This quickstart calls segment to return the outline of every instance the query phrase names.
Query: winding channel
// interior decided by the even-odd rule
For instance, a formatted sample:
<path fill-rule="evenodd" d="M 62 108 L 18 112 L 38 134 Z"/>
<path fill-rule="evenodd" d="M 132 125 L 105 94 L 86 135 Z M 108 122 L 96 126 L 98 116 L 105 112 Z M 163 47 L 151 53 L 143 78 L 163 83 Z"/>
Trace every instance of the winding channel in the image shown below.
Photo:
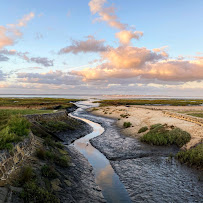
<path fill-rule="evenodd" d="M 85 104 L 86 105 L 82 105 L 82 103 L 81 103 L 77 105 L 81 108 L 79 108 L 74 112 L 70 115 L 70 116 L 83 121 L 87 123 L 93 128 L 93 132 L 81 138 L 74 141 L 72 145 L 73 146 L 81 153 L 82 153 L 92 166 L 94 171 L 95 177 L 95 181 L 102 191 L 102 193 L 105 199 L 108 203 L 114 202 L 118 203 L 123 202 L 121 203 L 126 202 L 126 203 L 131 202 L 131 201 L 125 188 L 121 181 L 119 179 L 118 175 L 116 174 L 109 161 L 100 151 L 93 147 L 89 141 L 91 139 L 100 135 L 104 132 L 104 128 L 99 124 L 91 121 L 87 119 L 76 116 L 81 114 L 80 113 L 85 110 L 84 109 L 90 107 Z"/>
<path fill-rule="evenodd" d="M 93 132 L 75 141 L 72 145 L 81 153 L 82 153 L 92 166 L 95 174 L 95 181 L 102 191 L 103 195 L 107 202 L 125 203 L 132 202 L 145 203 L 166 202 L 181 202 L 203 202 L 203 177 L 202 171 L 198 171 L 181 164 L 173 158 L 170 162 L 168 159 L 169 154 L 173 153 L 174 155 L 179 149 L 171 147 L 160 147 L 147 145 L 142 143 L 137 139 L 130 137 L 123 136 L 115 124 L 115 120 L 89 114 L 86 109 L 97 105 L 89 101 L 84 101 L 76 103 L 79 108 L 70 115 L 76 118 L 82 120 L 92 126 Z M 105 132 L 103 127 L 105 127 Z"/>

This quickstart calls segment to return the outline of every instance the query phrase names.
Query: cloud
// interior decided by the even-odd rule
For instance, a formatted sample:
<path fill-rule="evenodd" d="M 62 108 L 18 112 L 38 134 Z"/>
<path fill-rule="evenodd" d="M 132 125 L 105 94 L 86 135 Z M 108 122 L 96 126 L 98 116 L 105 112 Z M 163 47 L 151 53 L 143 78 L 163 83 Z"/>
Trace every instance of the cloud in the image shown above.
<path fill-rule="evenodd" d="M 108 25 L 114 28 L 121 30 L 120 32 L 116 33 L 116 38 L 118 38 L 120 43 L 124 45 L 128 45 L 132 39 L 139 39 L 143 36 L 143 32 L 139 31 L 133 31 L 127 29 L 129 29 L 129 25 L 120 22 L 116 14 L 115 13 L 115 8 L 113 5 L 109 7 L 105 7 L 104 5 L 108 2 L 105 0 L 91 0 L 89 3 L 90 10 L 93 15 L 98 14 L 99 16 L 100 17 L 95 20 L 98 21 L 103 21 L 107 22 Z"/>
<path fill-rule="evenodd" d="M 0 26 L 0 49 L 1 49 L 6 46 L 11 45 L 15 44 L 14 43 L 14 39 L 12 37 L 8 35 L 8 31 L 4 26 Z"/>
<path fill-rule="evenodd" d="M 163 56 L 168 57 L 168 55 L 167 50 L 168 46 L 164 46 L 159 48 L 154 48 L 153 51 L 159 53 L 161 53 Z M 183 58 L 182 57 L 182 59 L 183 59 Z"/>
<path fill-rule="evenodd" d="M 7 26 L 11 27 L 15 27 L 13 28 L 20 27 L 25 27 L 30 20 L 34 18 L 35 14 L 32 12 L 31 12 L 28 14 L 23 16 L 23 18 L 19 20 L 17 24 L 10 24 Z"/>
<path fill-rule="evenodd" d="M 119 39 L 120 44 L 127 45 L 129 45 L 132 39 L 139 39 L 143 36 L 143 32 L 139 31 L 133 31 L 135 32 L 127 30 L 123 30 L 121 31 L 117 33 L 116 33 L 115 37 Z"/>
<path fill-rule="evenodd" d="M 72 71 L 71 74 L 75 75 L 82 76 L 84 81 L 99 80 L 108 80 L 114 78 L 126 79 L 127 78 L 137 78 L 163 81 L 167 82 L 172 81 L 182 82 L 199 80 L 203 80 L 203 58 L 198 56 L 199 57 L 194 57 L 194 60 L 183 60 L 169 59 L 167 54 L 163 53 L 166 47 L 158 49 L 150 50 L 145 48 L 141 48 L 128 46 L 121 46 L 117 48 L 111 48 L 107 51 L 100 54 L 104 62 L 94 68 L 88 68 L 78 71 Z"/>
<path fill-rule="evenodd" d="M 46 67 L 53 66 L 54 65 L 53 60 L 49 60 L 48 58 L 44 57 L 33 57 L 29 59 L 31 62 L 36 62 L 34 63 L 40 64 Z"/>
<path fill-rule="evenodd" d="M 64 48 L 59 51 L 59 54 L 70 53 L 77 54 L 81 52 L 85 53 L 90 52 L 102 52 L 107 50 L 107 47 L 104 45 L 105 41 L 106 40 L 97 40 L 93 37 L 95 36 L 87 36 L 87 40 L 83 41 L 80 41 L 72 40 L 72 45 L 68 46 Z"/>
<path fill-rule="evenodd" d="M 5 56 L 0 54 L 0 61 L 8 61 L 9 59 L 9 58 Z"/>
<path fill-rule="evenodd" d="M 97 20 L 99 21 L 103 21 L 107 22 L 109 26 L 116 28 L 121 30 L 126 29 L 127 25 L 120 22 L 118 18 L 115 13 L 115 8 L 113 6 L 109 7 L 104 7 L 104 4 L 108 1 L 104 0 L 91 0 L 89 3 L 90 10 L 92 14 L 94 14 L 98 13 L 99 17 Z"/>
<path fill-rule="evenodd" d="M 31 12 L 23 17 L 23 18 L 19 20 L 17 24 L 9 24 L 6 26 L 0 26 L 0 49 L 4 48 L 5 46 L 9 46 L 14 44 L 16 40 L 17 39 L 21 37 L 22 37 L 22 33 L 20 32 L 19 28 L 22 27 L 26 26 L 29 21 L 34 17 L 34 13 Z"/>
<path fill-rule="evenodd" d="M 68 72 L 65 72 L 57 70 L 58 71 L 51 71 L 43 73 L 17 73 L 17 77 L 19 82 L 28 83 L 48 84 L 62 85 L 64 84 L 67 85 L 77 85 L 82 83 L 79 79 L 78 81 L 78 77 L 70 75 L 69 74 Z"/>
<path fill-rule="evenodd" d="M 164 59 L 164 57 L 163 56 L 143 47 L 143 48 L 134 47 L 128 46 L 123 46 L 116 48 L 112 48 L 108 50 L 108 51 L 101 54 L 104 60 L 106 60 L 109 62 L 105 65 L 110 69 L 114 68 L 123 69 L 139 69 L 143 67 L 141 66 L 148 62 L 154 62 L 160 59 Z"/>
<path fill-rule="evenodd" d="M 51 60 L 46 57 L 29 57 L 29 52 L 20 52 L 15 50 L 11 50 L 3 49 L 1 51 L 0 49 L 0 54 L 2 57 L 9 56 L 17 56 L 30 63 L 33 62 L 39 64 L 40 64 L 46 67 L 53 66 L 54 64 L 53 60 Z"/>

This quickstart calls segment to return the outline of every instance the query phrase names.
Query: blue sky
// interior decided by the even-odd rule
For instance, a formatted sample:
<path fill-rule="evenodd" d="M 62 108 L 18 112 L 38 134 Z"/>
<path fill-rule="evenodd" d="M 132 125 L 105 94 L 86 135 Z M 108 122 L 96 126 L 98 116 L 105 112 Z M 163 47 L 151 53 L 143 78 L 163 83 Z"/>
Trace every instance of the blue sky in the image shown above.
<path fill-rule="evenodd" d="M 125 0 L 108 1 L 100 0 L 92 0 L 95 6 L 98 2 L 102 2 L 102 8 L 94 14 L 91 11 L 88 0 L 69 1 L 65 0 L 54 0 L 50 1 L 46 0 L 35 0 L 30 1 L 24 0 L 10 0 L 4 1 L 2 0 L 0 10 L 0 26 L 8 28 L 7 24 L 16 24 L 26 15 L 33 13 L 34 17 L 27 21 L 26 25 L 17 28 L 23 35 L 15 39 L 15 43 L 1 47 L 1 50 L 15 50 L 18 52 L 29 52 L 28 57 L 33 58 L 42 57 L 48 60 L 53 60 L 53 66 L 45 66 L 39 63 L 28 62 L 17 56 L 8 56 L 9 60 L 0 61 L 0 65 L 2 72 L 8 74 L 3 76 L 2 85 L 0 93 L 16 91 L 11 84 L 16 81 L 22 84 L 22 77 L 19 81 L 18 73 L 31 73 L 45 74 L 51 71 L 60 71 L 71 77 L 73 75 L 74 79 L 81 80 L 82 86 L 91 86 L 93 92 L 98 90 L 99 85 L 105 89 L 100 89 L 101 93 L 110 92 L 112 88 L 105 88 L 104 82 L 106 79 L 108 86 L 113 87 L 112 92 L 120 93 L 120 88 L 116 89 L 116 85 L 121 85 L 123 86 L 123 79 L 119 75 L 120 83 L 118 77 L 106 75 L 107 78 L 88 78 L 82 73 L 72 74 L 71 71 L 81 71 L 85 68 L 93 68 L 88 71 L 94 71 L 100 69 L 99 65 L 100 61 L 96 63 L 88 63 L 96 59 L 103 59 L 105 65 L 110 69 L 116 69 L 112 64 L 112 60 L 106 52 L 90 51 L 85 52 L 82 50 L 76 54 L 72 52 L 61 54 L 57 54 L 61 49 L 73 45 L 71 40 L 82 41 L 86 41 L 89 35 L 93 36 L 95 40 L 106 40 L 102 45 L 110 47 L 115 53 L 118 47 L 124 47 L 114 35 L 120 31 L 127 30 L 132 33 L 135 31 L 142 31 L 144 35 L 137 40 L 133 37 L 127 46 L 140 48 L 135 57 L 139 56 L 142 47 L 148 50 L 164 47 L 168 55 L 167 59 L 159 57 L 159 60 L 166 60 L 164 61 L 176 60 L 178 56 L 186 56 L 182 62 L 194 60 L 194 56 L 199 56 L 199 52 L 203 52 L 203 42 L 202 38 L 203 34 L 203 1 L 199 0 L 152 0 Z M 153 86 L 160 94 L 169 88 L 168 83 L 175 85 L 182 85 L 189 82 L 195 83 L 195 88 L 198 95 L 199 87 L 201 90 L 201 77 L 195 77 L 195 80 L 186 78 L 180 80 L 173 78 L 167 81 L 162 77 L 152 78 L 150 75 L 150 81 L 146 82 L 144 77 L 144 83 L 140 79 L 138 74 L 133 78 L 129 78 L 129 84 L 135 84 L 135 90 L 128 89 L 130 93 L 135 93 L 140 91 L 144 91 L 149 95 L 147 84 L 162 84 L 162 87 Z M 58 88 L 52 84 L 30 83 L 31 86 L 39 85 L 31 90 L 26 80 L 26 84 L 22 85 L 23 90 L 26 85 L 26 91 L 32 91 L 37 92 L 39 87 L 45 91 L 63 93 L 71 91 L 70 87 L 64 87 L 65 83 L 57 84 Z M 114 16 L 121 24 L 128 24 L 127 28 L 122 29 L 107 25 L 111 21 L 101 20 L 96 20 L 106 8 L 114 8 L 114 12 L 109 14 Z M 81 83 L 76 89 L 82 92 L 90 90 L 80 88 Z M 144 84 L 144 89 L 139 89 L 138 84 Z M 128 69 L 141 69 L 134 65 Z M 39 67 L 30 71 L 30 67 Z M 15 71 L 15 74 L 10 74 L 10 71 Z M 21 91 L 20 84 L 17 91 Z M 149 61 L 144 62 L 147 66 Z M 185 92 L 189 91 L 186 86 Z M 156 61 L 150 61 L 152 64 Z M 109 61 L 107 65 L 105 61 Z M 197 64 L 196 60 L 193 64 Z M 112 83 L 116 80 L 116 84 Z M 72 86 L 76 86 L 73 82 Z"/>

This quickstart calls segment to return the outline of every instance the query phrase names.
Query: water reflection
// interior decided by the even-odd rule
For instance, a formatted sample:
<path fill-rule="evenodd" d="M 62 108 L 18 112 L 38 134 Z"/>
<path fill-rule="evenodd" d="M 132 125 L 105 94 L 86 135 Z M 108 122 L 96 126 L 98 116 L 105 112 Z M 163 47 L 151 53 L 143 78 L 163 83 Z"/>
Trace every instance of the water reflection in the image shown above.
<path fill-rule="evenodd" d="M 93 147 L 89 141 L 90 139 L 102 134 L 105 130 L 100 125 L 89 120 L 71 115 L 73 117 L 77 118 L 86 122 L 93 127 L 93 132 L 75 141 L 72 145 L 86 157 L 92 166 L 94 170 L 95 176 L 95 180 L 101 189 L 104 196 L 108 203 L 109 202 L 113 202 L 120 203 L 127 202 L 125 203 L 131 202 L 131 201 L 123 185 L 120 181 L 118 176 L 117 175 L 114 171 L 109 162 L 103 154 Z M 83 109 L 79 109 L 74 113 L 78 116 L 79 116 Z"/>

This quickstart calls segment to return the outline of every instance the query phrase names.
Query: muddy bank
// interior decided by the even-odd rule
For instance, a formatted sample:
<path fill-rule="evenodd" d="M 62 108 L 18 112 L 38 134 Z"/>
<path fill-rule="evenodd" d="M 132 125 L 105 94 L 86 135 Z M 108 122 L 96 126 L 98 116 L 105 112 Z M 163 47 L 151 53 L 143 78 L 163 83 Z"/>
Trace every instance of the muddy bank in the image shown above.
<path fill-rule="evenodd" d="M 116 127 L 115 120 L 108 118 L 101 117 L 90 114 L 84 114 L 83 117 L 101 124 L 105 128 L 105 132 L 101 135 L 91 140 L 92 145 L 102 152 L 109 159 L 112 166 L 119 176 L 125 187 L 133 202 L 201 202 L 203 197 L 203 191 L 202 172 L 187 167 L 178 163 L 177 161 L 168 159 L 169 154 L 173 153 L 174 155 L 179 149 L 175 147 L 163 147 L 151 146 L 141 143 L 138 139 L 130 137 L 126 137 L 121 134 L 120 130 Z"/>
<path fill-rule="evenodd" d="M 82 202 L 105 202 L 102 194 L 100 189 L 95 182 L 95 178 L 92 167 L 82 154 L 79 153 L 75 148 L 68 145 L 65 145 L 64 149 L 68 154 L 70 158 L 70 162 L 68 167 L 63 167 L 53 164 L 58 177 L 45 183 L 44 178 L 41 173 L 41 169 L 43 165 L 50 164 L 46 158 L 41 159 L 34 153 L 24 161 L 19 169 L 24 166 L 28 166 L 32 168 L 36 175 L 37 180 L 41 179 L 39 187 L 45 187 L 48 183 L 48 191 L 55 195 L 61 202 L 71 202 L 75 203 Z M 57 141 L 57 137 L 59 137 L 59 140 L 63 140 L 65 144 L 68 144 L 82 136 L 86 135 L 92 131 L 92 129 L 89 125 L 84 122 L 72 118 L 65 113 L 59 113 L 54 115 L 41 115 L 30 118 L 40 130 L 39 134 L 50 137 Z M 23 201 L 20 197 L 20 195 L 23 190 L 22 186 L 14 187 L 11 179 L 4 187 L 0 187 L 0 202 L 10 202 L 14 203 Z M 42 126 L 41 127 L 39 122 L 44 116 L 47 121 L 47 119 L 59 121 L 64 121 L 68 123 L 71 123 L 77 127 L 73 129 L 68 129 L 67 131 L 54 133 L 49 134 L 49 130 L 48 130 Z M 43 139 L 41 139 L 41 143 L 36 144 L 36 149 L 42 149 L 46 150 L 50 147 L 44 144 Z M 15 180 L 15 178 L 18 173 L 16 170 L 16 175 L 14 173 L 11 178 Z"/>
<path fill-rule="evenodd" d="M 65 185 L 61 188 L 61 192 L 60 190 L 57 195 L 60 199 L 61 202 L 79 203 L 80 202 L 105 202 L 105 201 L 101 192 L 101 189 L 96 185 L 92 167 L 89 163 L 74 147 L 68 146 L 66 148 L 71 159 L 71 165 L 68 169 L 64 169 L 60 171 L 62 175 L 65 178 L 69 180 L 69 186 Z"/>

